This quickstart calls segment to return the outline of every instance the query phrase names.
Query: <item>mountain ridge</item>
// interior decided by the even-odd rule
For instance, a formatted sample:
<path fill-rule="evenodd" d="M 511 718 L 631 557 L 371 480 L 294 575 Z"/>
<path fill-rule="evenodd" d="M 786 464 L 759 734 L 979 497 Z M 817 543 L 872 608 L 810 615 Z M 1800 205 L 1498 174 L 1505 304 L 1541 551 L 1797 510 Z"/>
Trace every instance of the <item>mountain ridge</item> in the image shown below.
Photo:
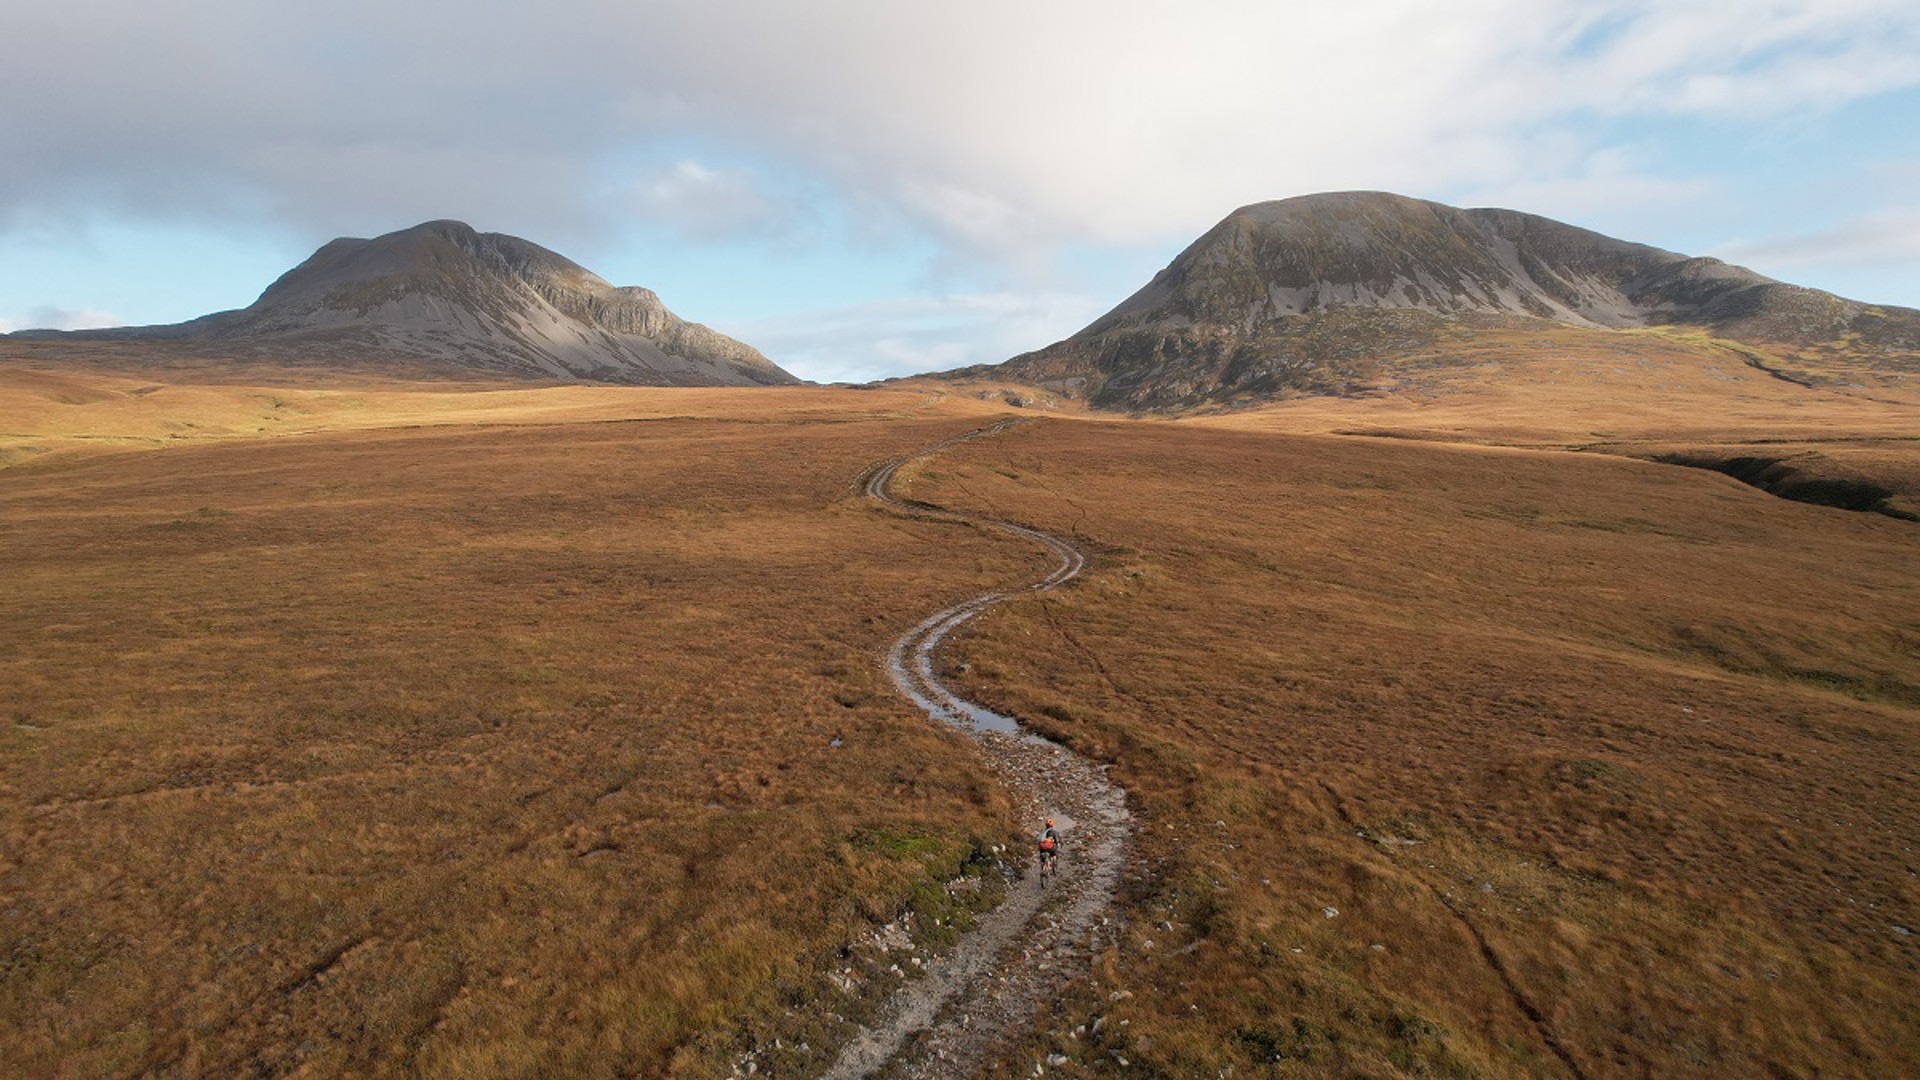
<path fill-rule="evenodd" d="M 1525 325 L 1539 319 L 1598 331 L 1673 328 L 1851 361 L 1889 359 L 1894 367 L 1920 375 L 1920 311 L 1861 303 L 1789 284 L 1713 258 L 1692 257 L 1513 210 L 1459 208 L 1382 192 L 1338 192 L 1253 204 L 1230 213 L 1121 304 L 1065 340 L 994 366 L 963 369 L 966 375 L 991 374 L 1085 395 L 1098 407 L 1155 410 L 1187 408 L 1242 395 L 1342 392 L 1453 333 Z"/>
<path fill-rule="evenodd" d="M 649 288 L 613 286 L 578 264 L 533 242 L 501 233 L 482 233 L 459 221 L 435 220 L 370 239 L 342 237 L 329 242 L 268 286 L 251 306 L 177 324 L 69 332 L 25 331 L 14 337 L 167 342 L 229 347 L 303 363 L 374 362 L 522 377 L 651 385 L 774 385 L 800 382 L 750 346 L 672 313 Z"/>

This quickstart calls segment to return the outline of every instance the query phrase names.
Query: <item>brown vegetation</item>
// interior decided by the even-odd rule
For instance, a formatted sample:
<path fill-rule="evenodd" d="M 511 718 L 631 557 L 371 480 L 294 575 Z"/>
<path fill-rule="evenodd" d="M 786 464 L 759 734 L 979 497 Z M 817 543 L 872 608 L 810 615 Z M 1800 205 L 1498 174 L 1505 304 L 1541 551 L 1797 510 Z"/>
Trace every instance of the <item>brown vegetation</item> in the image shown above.
<path fill-rule="evenodd" d="M 942 882 L 1017 823 L 966 741 L 931 727 L 889 689 L 877 657 L 896 634 L 949 601 L 1028 576 L 1041 556 L 999 533 L 880 514 L 855 495 L 862 468 L 1010 411 L 943 389 L 683 391 L 300 379 L 218 367 L 146 372 L 101 362 L 0 366 L 0 735 L 0 1064 L 9 1075 L 706 1075 L 750 1042 L 780 1074 L 815 1068 L 858 1008 L 826 979 L 842 948 L 905 905 L 950 913 Z M 1100 553 L 1081 583 L 995 609 L 953 643 L 954 681 L 1106 762 L 1134 795 L 1141 836 L 1124 940 L 1037 1030 L 1073 1073 L 1130 1062 L 1133 1075 L 1691 1076 L 1900 1075 L 1920 1070 L 1915 764 L 1920 748 L 1920 589 L 1913 523 L 1786 502 L 1721 476 L 1632 458 L 1777 447 L 1904 483 L 1914 464 L 1911 392 L 1900 385 L 1807 387 L 1771 377 L 1716 344 L 1647 333 L 1628 357 L 1574 331 L 1439 354 L 1413 383 L 1171 422 L 1056 418 L 949 450 L 903 475 L 912 497 L 1034 522 Z"/>
<path fill-rule="evenodd" d="M 808 397 L 733 392 L 730 420 L 680 419 L 447 427 L 191 446 L 160 452 L 53 458 L 0 473 L 0 895 L 0 1071 L 16 1076 L 319 1074 L 467 1076 L 711 1074 L 762 1022 L 811 1037 L 820 1054 L 843 1028 L 816 1001 L 840 1002 L 823 977 L 835 951 L 910 902 L 937 909 L 943 882 L 982 844 L 1006 839 L 1007 807 L 967 744 L 931 728 L 891 692 L 873 657 L 925 612 L 1024 572 L 1028 554 L 992 535 L 887 517 L 854 496 L 864 465 L 978 423 L 961 409 L 913 420 L 917 396 L 841 395 L 831 423 L 791 416 Z M 613 390 L 640 414 L 703 410 L 716 398 Z"/>
<path fill-rule="evenodd" d="M 397 373 L 375 374 L 286 368 L 213 357 L 182 366 L 141 362 L 142 349 L 126 344 L 85 342 L 9 342 L 0 358 L 0 468 L 48 457 L 139 449 L 174 449 L 217 441 L 253 440 L 321 432 L 461 424 L 518 425 L 671 418 L 725 418 L 746 421 L 908 416 L 926 411 L 929 393 L 859 392 L 797 386 L 777 395 L 740 395 L 732 389 L 682 388 L 668 395 L 649 389 L 569 384 L 549 386 L 445 377 L 408 379 Z M 965 412 L 968 405 L 951 403 L 948 411 Z"/>
<path fill-rule="evenodd" d="M 915 497 L 1030 521 L 1107 547 L 1086 585 L 998 610 L 961 642 L 973 691 L 1103 760 L 1141 802 L 1146 876 L 1128 942 L 1106 958 L 1085 998 L 1061 1005 L 1061 1028 L 1105 1013 L 1101 1045 L 1057 1041 L 1082 1062 L 1128 1060 L 1176 1076 L 1261 1067 L 1289 1075 L 1584 1076 L 1901 1075 L 1920 1067 L 1920 986 L 1911 931 L 1920 899 L 1912 841 L 1920 804 L 1912 779 L 1920 752 L 1920 588 L 1911 523 L 1785 502 L 1706 473 L 1610 458 L 1156 425 L 1051 424 L 960 447 L 917 479 Z"/>
<path fill-rule="evenodd" d="M 1911 437 L 1920 400 L 1920 378 L 1855 370 L 1850 381 L 1838 379 L 1826 368 L 1786 371 L 1790 365 L 1808 366 L 1747 346 L 1677 329 L 1597 330 L 1543 324 L 1520 329 L 1457 331 L 1430 348 L 1383 361 L 1374 381 L 1352 384 L 1343 395 L 1294 396 L 1272 404 L 1249 398 L 1192 421 L 1213 426 L 1292 432 L 1339 432 L 1554 448 L 1603 447 L 1622 440 L 1723 440 L 1732 437 L 1826 439 L 1840 432 L 1850 436 Z"/>

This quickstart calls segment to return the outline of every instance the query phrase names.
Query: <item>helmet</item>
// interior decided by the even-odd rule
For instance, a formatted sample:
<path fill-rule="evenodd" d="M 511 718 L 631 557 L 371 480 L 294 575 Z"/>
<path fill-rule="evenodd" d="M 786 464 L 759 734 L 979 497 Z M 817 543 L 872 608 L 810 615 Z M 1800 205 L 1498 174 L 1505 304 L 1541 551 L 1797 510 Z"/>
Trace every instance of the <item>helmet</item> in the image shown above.
<path fill-rule="evenodd" d="M 1047 827 L 1053 827 L 1055 823 L 1053 819 L 1049 818 L 1046 822 Z"/>

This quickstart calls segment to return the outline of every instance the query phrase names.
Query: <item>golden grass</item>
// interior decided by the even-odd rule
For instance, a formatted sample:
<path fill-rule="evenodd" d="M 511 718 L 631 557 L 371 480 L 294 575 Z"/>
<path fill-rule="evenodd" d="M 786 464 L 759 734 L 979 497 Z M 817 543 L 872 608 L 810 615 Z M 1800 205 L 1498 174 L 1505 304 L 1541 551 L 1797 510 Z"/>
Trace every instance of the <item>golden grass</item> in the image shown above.
<path fill-rule="evenodd" d="M 1920 987 L 1909 930 L 1920 898 L 1910 841 L 1920 817 L 1920 588 L 1911 523 L 1784 502 L 1707 473 L 1594 456 L 1230 431 L 1189 424 L 1101 426 L 1059 422 L 960 447 L 919 477 L 913 495 L 1079 535 L 1107 551 L 1085 586 L 997 608 L 961 642 L 973 691 L 1107 761 L 1141 804 L 1146 868 L 1127 940 L 1102 960 L 1097 985 L 1059 1007 L 1063 1027 L 1106 1013 L 1100 1046 L 1055 1038 L 1050 1047 L 1087 1061 L 1111 1052 L 1172 1076 L 1267 1068 L 1285 1075 L 1586 1076 L 1904 1075 L 1920 1067 Z"/>
<path fill-rule="evenodd" d="M 0 659 L 0 1059 L 9 1075 L 711 1075 L 742 1047 L 784 1041 L 763 1067 L 805 1073 L 861 1007 L 825 981 L 843 946 L 905 905 L 950 905 L 937 884 L 1016 824 L 965 741 L 930 727 L 891 693 L 876 658 L 896 633 L 955 598 L 1026 576 L 1039 556 L 997 533 L 886 516 L 855 497 L 862 467 L 1004 414 L 993 385 L 715 391 L 419 383 L 208 365 L 140 372 L 111 348 L 95 363 L 28 354 L 0 368 Z M 1086 1066 L 1122 1053 L 1144 1074 L 1526 1076 L 1904 1075 L 1920 1067 L 1913 925 L 1920 591 L 1910 523 L 1786 503 L 1716 475 L 1618 458 L 1684 447 L 1786 446 L 1883 478 L 1912 468 L 1912 405 L 1902 386 L 1800 388 L 1762 374 L 1715 343 L 1643 334 L 1622 363 L 1589 334 L 1553 334 L 1465 345 L 1381 396 L 1304 400 L 1171 422 L 1067 416 L 959 447 L 911 472 L 914 495 L 1075 533 L 1101 556 L 1082 584 L 995 610 L 956 642 L 965 684 L 1104 760 L 1136 795 L 1142 838 L 1126 937 L 1036 1037 Z M 1098 1038 L 1060 1035 L 1098 1010 Z M 1300 436 L 1356 428 L 1412 438 Z"/>
<path fill-rule="evenodd" d="M 859 392 L 823 387 L 790 387 L 770 396 L 758 388 L 644 388 L 475 381 L 409 381 L 392 378 L 289 378 L 289 373 L 226 365 L 186 373 L 145 371 L 127 364 L 89 365 L 52 352 L 0 357 L 0 468 L 81 453 L 118 452 L 133 449 L 176 449 L 213 442 L 242 441 L 325 432 L 454 425 L 509 426 L 678 418 L 789 421 L 913 416 L 939 406 L 940 415 L 996 415 L 1005 411 L 988 402 L 941 391 L 889 389 Z"/>
<path fill-rule="evenodd" d="M 845 1026 L 812 1003 L 838 1002 L 822 975 L 835 950 L 948 876 L 981 844 L 1007 839 L 1007 808 L 965 741 L 931 728 L 891 692 L 875 660 L 892 636 L 938 606 L 1025 572 L 1027 554 L 990 534 L 887 517 L 854 496 L 864 465 L 974 425 L 963 409 L 916 420 L 864 419 L 869 396 L 843 395 L 834 423 L 795 419 L 817 395 L 733 401 L 738 418 L 341 433 L 52 460 L 0 473 L 0 721 L 0 1058 L 10 1076 L 249 1074 L 485 1076 L 709 1074 L 757 1033 L 797 1032 L 821 1052 Z M 661 395 L 645 412 L 702 409 L 697 393 Z"/>
<path fill-rule="evenodd" d="M 1811 388 L 1783 380 L 1749 364 L 1750 357 L 1785 371 L 1793 362 L 1754 348 L 1667 330 L 1607 331 L 1545 326 L 1523 330 L 1480 330 L 1440 344 L 1428 355 L 1399 359 L 1373 389 L 1344 397 L 1300 397 L 1273 403 L 1254 403 L 1180 421 L 1210 427 L 1307 433 L 1355 431 L 1424 439 L 1546 447 L 1577 447 L 1625 441 L 1677 441 L 1740 438 L 1825 439 L 1838 430 L 1857 437 L 1914 437 L 1920 381 L 1886 377 L 1866 381 L 1833 379 Z"/>

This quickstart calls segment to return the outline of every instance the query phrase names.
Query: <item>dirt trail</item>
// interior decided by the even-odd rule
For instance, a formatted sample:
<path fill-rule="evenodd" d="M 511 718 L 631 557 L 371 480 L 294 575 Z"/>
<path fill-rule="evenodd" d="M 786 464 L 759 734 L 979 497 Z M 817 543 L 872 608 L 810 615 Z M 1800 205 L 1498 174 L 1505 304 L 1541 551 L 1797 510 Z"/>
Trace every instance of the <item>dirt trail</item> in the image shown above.
<path fill-rule="evenodd" d="M 996 774 L 1022 804 L 1036 832 L 1044 818 L 1055 818 L 1062 836 L 1061 874 L 1043 891 L 1034 873 L 1014 885 L 1002 906 L 985 915 L 950 955 L 930 965 L 926 976 L 903 987 L 871 1027 L 860 1030 L 825 1076 L 837 1080 L 884 1075 L 970 1078 L 1028 1024 L 1040 1003 L 1085 966 L 1102 940 L 1111 934 L 1110 915 L 1132 829 L 1123 790 L 1106 778 L 1104 768 L 1021 728 L 1014 720 L 958 696 L 935 673 L 933 654 L 947 634 L 1020 589 L 987 593 L 933 614 L 895 642 L 886 661 L 896 687 L 932 718 L 970 731 Z M 897 511 L 988 525 L 1043 545 L 1059 560 L 1057 567 L 1023 591 L 1047 591 L 1074 579 L 1085 566 L 1085 555 L 1065 540 L 1013 522 L 956 513 L 894 496 L 889 489 L 898 467 L 963 441 L 998 434 L 1019 421 L 1005 421 L 876 466 L 866 479 L 865 494 Z"/>

